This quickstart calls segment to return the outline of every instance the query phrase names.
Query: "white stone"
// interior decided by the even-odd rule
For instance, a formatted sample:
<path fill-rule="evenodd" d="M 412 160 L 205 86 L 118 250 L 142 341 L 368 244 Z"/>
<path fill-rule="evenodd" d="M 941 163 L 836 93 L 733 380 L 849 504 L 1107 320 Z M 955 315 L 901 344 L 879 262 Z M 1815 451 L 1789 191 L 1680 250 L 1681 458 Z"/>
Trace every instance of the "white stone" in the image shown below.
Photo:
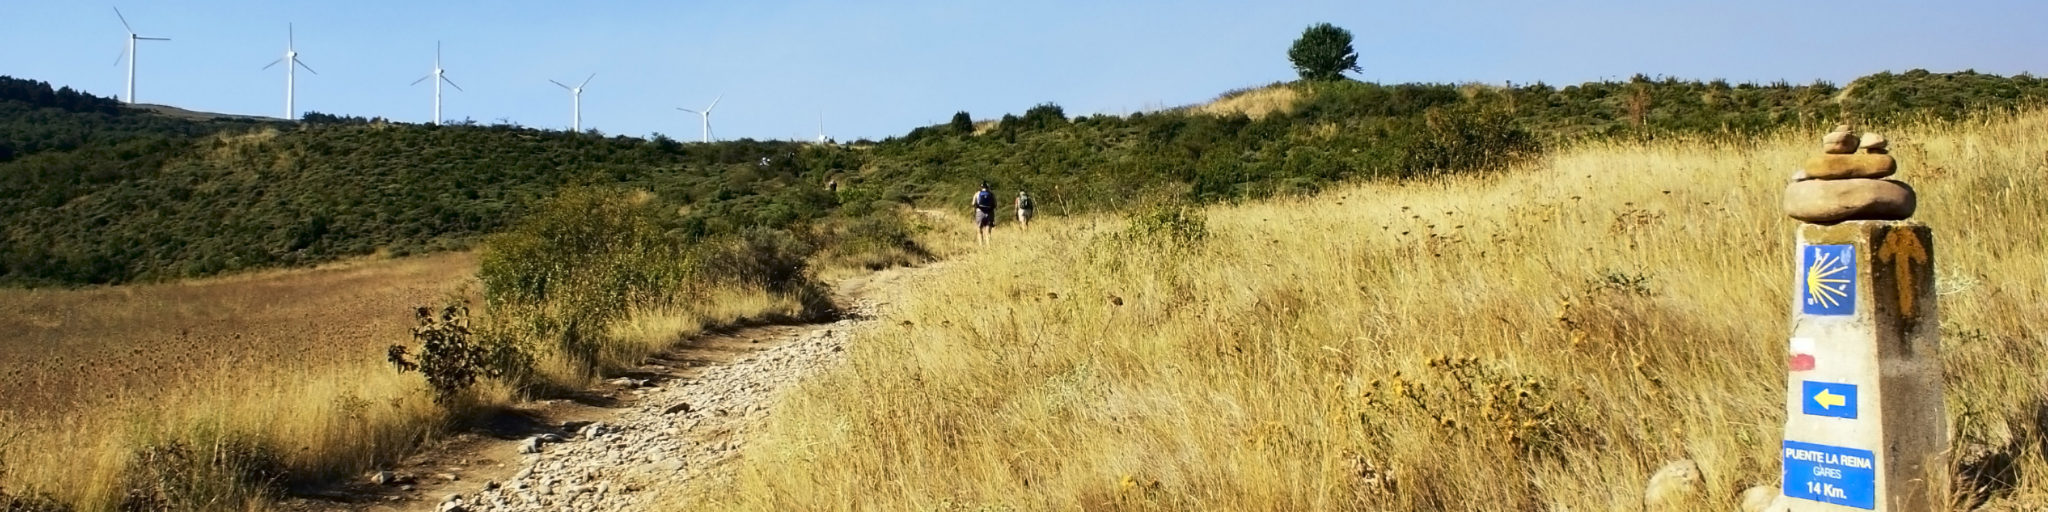
<path fill-rule="evenodd" d="M 1701 494 L 1702 479 L 1698 465 L 1690 459 L 1670 463 L 1661 468 L 1649 479 L 1644 492 L 1644 506 L 1646 510 L 1690 510 L 1696 507 Z"/>

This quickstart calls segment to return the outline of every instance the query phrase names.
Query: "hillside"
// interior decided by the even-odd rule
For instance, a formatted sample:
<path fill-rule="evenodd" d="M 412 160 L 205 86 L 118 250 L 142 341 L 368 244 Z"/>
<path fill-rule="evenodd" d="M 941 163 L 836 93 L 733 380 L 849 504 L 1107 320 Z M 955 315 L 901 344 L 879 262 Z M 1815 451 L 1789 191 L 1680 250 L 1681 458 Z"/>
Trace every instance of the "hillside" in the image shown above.
<path fill-rule="evenodd" d="M 1736 510 L 1745 488 L 1777 484 L 1794 222 L 1780 211 L 1784 172 L 1818 150 L 1819 130 L 1784 130 L 1741 141 L 1691 137 L 1580 143 L 1493 173 L 1341 186 L 1310 196 L 1192 209 L 1160 208 L 1035 223 L 1029 231 L 1000 229 L 993 247 L 961 256 L 902 300 L 885 327 L 854 339 L 848 365 L 805 386 L 773 411 L 766 432 L 751 440 L 736 481 L 671 506 L 678 509 L 789 510 L 1643 510 L 1644 484 L 1665 463 L 1692 459 L 1701 470 L 1700 500 L 1671 510 Z M 2048 111 L 1970 120 L 1879 124 L 1921 199 L 1918 219 L 1932 225 L 1939 241 L 1942 333 L 1957 510 L 2035 510 L 2048 500 L 2043 359 L 2048 321 L 2031 309 L 2048 291 L 2039 277 L 2043 235 L 2031 219 L 2048 205 Z"/>
<path fill-rule="evenodd" d="M 840 162 L 798 144 L 745 141 L 690 147 L 672 141 L 584 135 L 502 126 L 419 127 L 311 114 L 303 124 L 219 120 L 199 122 L 96 103 L 89 109 L 35 108 L 13 99 L 0 101 L 0 126 L 10 158 L 0 159 L 0 283 L 32 285 L 148 281 L 274 266 L 298 266 L 377 252 L 396 254 L 462 248 L 506 225 L 537 200 L 570 186 L 613 185 L 650 190 L 694 207 L 697 214 L 676 220 L 678 229 L 701 235 L 766 225 L 780 228 L 822 216 L 831 205 L 816 176 Z"/>
<path fill-rule="evenodd" d="M 1873 122 L 1920 117 L 1950 119 L 1976 112 L 2006 110 L 2048 99 L 2048 83 L 2029 77 L 1914 72 L 1867 76 L 1845 87 L 1660 80 L 1504 87 L 1437 84 L 1295 83 L 1239 92 L 1210 107 L 1116 116 L 1068 116 L 1058 105 L 1041 105 L 980 131 L 963 111 L 954 123 L 917 129 L 871 146 L 850 147 L 751 141 L 693 144 L 501 126 L 427 126 L 309 113 L 304 123 L 165 115 L 29 80 L 0 79 L 0 285 L 31 286 L 152 281 L 268 267 L 297 266 L 380 252 L 398 254 L 468 247 L 566 186 L 613 186 L 646 191 L 678 211 L 663 224 L 688 240 L 766 228 L 809 235 L 904 204 L 956 205 L 959 196 L 988 180 L 1003 192 L 1034 191 L 1047 212 L 1066 214 L 1165 201 L 1227 201 L 1314 192 L 1348 180 L 1400 178 L 1495 168 L 1580 140 L 1752 134 L 1785 126 L 1830 124 L 1843 117 Z M 822 186 L 836 177 L 843 184 L 836 198 Z"/>
<path fill-rule="evenodd" d="M 1069 117 L 1056 105 L 1041 105 L 986 126 L 963 111 L 950 123 L 919 128 L 872 148 L 862 180 L 878 197 L 893 200 L 939 199 L 946 206 L 985 179 L 1004 191 L 1031 190 L 1050 212 L 1083 212 L 1161 200 L 1214 202 L 1311 193 L 1348 180 L 1403 178 L 1486 169 L 1588 140 L 1646 140 L 1674 136 L 1745 137 L 1793 126 L 1823 127 L 1843 120 L 1880 124 L 1913 119 L 1960 119 L 1982 112 L 2009 112 L 2048 100 L 2048 82 L 2028 76 L 2005 77 L 1968 72 L 1938 73 L 1918 70 L 1865 76 L 1842 88 L 1831 84 L 1737 84 L 1639 76 L 1625 82 L 1594 82 L 1560 87 L 1541 83 L 1500 86 L 1437 84 L 1287 83 L 1229 92 L 1210 104 L 1125 116 L 1095 115 Z"/>
<path fill-rule="evenodd" d="M 2042 114 L 2008 114 L 2045 97 L 2034 78 L 1914 72 L 1868 77 L 1846 86 L 1748 86 L 1647 79 L 1562 88 L 1300 82 L 1233 94 L 1209 108 L 1077 118 L 1048 103 L 978 130 L 971 118 L 856 147 L 749 141 L 697 144 L 494 126 L 420 126 L 315 113 L 301 123 L 169 117 L 33 82 L 0 79 L 0 285 L 132 283 L 475 246 L 476 261 L 431 258 L 432 281 L 474 274 L 483 307 L 432 310 L 426 291 L 360 290 L 342 306 L 312 298 L 336 272 L 280 271 L 296 296 L 212 283 L 268 283 L 263 274 L 133 287 L 13 291 L 20 310 L 86 312 L 24 316 L 24 335 L 0 340 L 11 351 L 49 355 L 5 374 L 49 391 L 0 408 L 22 441 L 6 450 L 0 502 L 48 498 L 91 510 L 266 503 L 288 490 L 387 467 L 468 422 L 535 397 L 563 397 L 627 370 L 689 333 L 831 317 L 822 277 L 929 260 L 966 244 L 951 210 L 981 180 L 1036 193 L 1048 216 L 1028 234 L 1010 231 L 903 300 L 875 336 L 849 346 L 855 376 L 833 374 L 791 399 L 718 502 L 758 509 L 804 508 L 806 498 L 884 510 L 981 503 L 993 508 L 1444 509 L 1630 508 L 1645 471 L 1678 456 L 1698 460 L 1718 501 L 1762 478 L 1770 456 L 1754 446 L 1773 423 L 1773 371 L 1778 303 L 1777 174 L 1811 146 L 1809 128 L 1848 116 L 1892 134 L 1935 224 L 1981 218 L 1998 229 L 1959 230 L 1958 247 L 2035 246 L 2020 213 L 2042 209 L 2035 197 L 1994 191 L 2039 189 Z M 1984 483 L 1968 500 L 2039 499 L 2042 487 L 1983 461 L 2012 460 L 2029 475 L 2040 475 L 2033 376 L 1987 368 L 2039 358 L 2038 325 L 2022 310 L 2040 291 L 1985 276 L 2025 274 L 2026 253 L 1944 250 L 1957 381 L 1961 452 L 1977 455 L 1957 476 Z M 421 321 L 413 340 L 351 334 L 332 325 L 390 326 Z M 142 337 L 64 330 L 81 319 L 97 326 L 150 325 Z M 1513 404 L 1491 402 L 1499 384 L 1530 393 Z M 125 366 L 125 374 L 93 380 L 93 365 Z M 405 260 L 366 259 L 400 277 Z M 1444 459 L 1498 461 L 1475 467 L 1444 467 Z M 339 318 L 292 322 L 313 309 Z"/>

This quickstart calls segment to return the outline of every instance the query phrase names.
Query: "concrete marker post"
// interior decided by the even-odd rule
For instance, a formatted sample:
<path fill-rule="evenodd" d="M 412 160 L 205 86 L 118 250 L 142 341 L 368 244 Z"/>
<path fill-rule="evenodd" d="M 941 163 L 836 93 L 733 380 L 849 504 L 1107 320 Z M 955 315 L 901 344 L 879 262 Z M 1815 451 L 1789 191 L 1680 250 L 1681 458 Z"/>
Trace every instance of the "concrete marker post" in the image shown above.
<path fill-rule="evenodd" d="M 1795 288 L 1788 367 L 1786 421 L 1781 450 L 1781 509 L 1793 511 L 1930 511 L 1944 508 L 1948 497 L 1946 420 L 1939 349 L 1939 320 L 1934 288 L 1932 232 L 1925 224 L 1908 221 L 1850 221 L 1831 225 L 1802 224 L 1798 229 Z"/>

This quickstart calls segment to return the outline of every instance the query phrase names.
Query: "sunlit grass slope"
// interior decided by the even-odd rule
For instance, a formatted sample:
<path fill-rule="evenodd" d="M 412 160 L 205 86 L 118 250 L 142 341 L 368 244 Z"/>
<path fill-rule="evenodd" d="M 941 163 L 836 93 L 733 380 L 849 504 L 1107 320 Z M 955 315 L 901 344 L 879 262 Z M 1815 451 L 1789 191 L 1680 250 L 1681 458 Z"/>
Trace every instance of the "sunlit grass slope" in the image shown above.
<path fill-rule="evenodd" d="M 232 510 L 269 508 L 283 486 L 332 480 L 382 468 L 448 434 L 467 414 L 515 404 L 522 396 L 494 382 L 452 404 L 436 404 L 418 374 L 400 374 L 384 359 L 388 345 L 408 342 L 414 306 L 434 306 L 460 296 L 475 274 L 475 254 L 453 253 L 415 259 L 370 261 L 318 269 L 282 270 L 171 283 L 72 290 L 20 290 L 0 292 L 0 303 L 16 314 L 0 320 L 0 336 L 0 408 L 0 510 L 42 510 L 36 506 L 63 504 L 79 510 Z M 673 307 L 637 309 L 611 331 L 604 350 L 606 368 L 627 366 L 694 333 L 751 319 L 796 317 L 804 307 L 795 297 L 744 287 L 712 287 Z M 593 378 L 566 366 L 555 352 L 537 353 L 543 378 L 557 386 L 587 386 Z"/>
<path fill-rule="evenodd" d="M 1704 471 L 1705 509 L 1731 510 L 1743 488 L 1775 482 L 1792 277 L 1791 222 L 1778 209 L 1784 177 L 1817 148 L 1818 133 L 1789 133 L 1757 142 L 1667 140 L 1645 144 L 1586 144 L 1495 175 L 1362 185 L 1309 198 L 1207 209 L 1204 216 L 1043 222 L 1028 233 L 999 228 L 995 247 L 965 255 L 903 302 L 889 324 L 858 339 L 847 366 L 806 386 L 781 405 L 730 488 L 708 493 L 710 505 L 757 510 L 1637 510 L 1649 474 L 1671 460 L 1694 459 Z M 1922 192 L 1920 218 L 1936 229 L 1946 371 L 1958 466 L 1958 506 L 2039 504 L 2048 499 L 2048 464 L 2042 457 L 2044 293 L 2048 113 L 1965 123 L 1871 127 L 1891 136 L 1905 178 Z"/>

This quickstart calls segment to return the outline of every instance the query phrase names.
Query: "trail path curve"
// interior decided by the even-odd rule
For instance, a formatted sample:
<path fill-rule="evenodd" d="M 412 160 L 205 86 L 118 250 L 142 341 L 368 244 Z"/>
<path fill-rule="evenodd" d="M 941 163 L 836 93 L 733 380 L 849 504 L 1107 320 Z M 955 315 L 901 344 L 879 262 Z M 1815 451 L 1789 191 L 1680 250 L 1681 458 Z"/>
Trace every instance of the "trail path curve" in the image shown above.
<path fill-rule="evenodd" d="M 847 310 L 840 320 L 821 324 L 758 327 L 692 340 L 650 359 L 646 366 L 584 399 L 544 405 L 528 425 L 506 429 L 513 434 L 476 435 L 408 461 L 396 469 L 284 507 L 293 510 L 436 511 L 624 511 L 660 509 L 703 487 L 702 481 L 730 477 L 728 462 L 739 456 L 750 434 L 759 429 L 778 397 L 793 385 L 841 362 L 855 332 L 874 324 L 912 282 L 935 271 L 943 262 L 923 267 L 889 269 L 851 278 L 835 284 L 835 299 Z"/>

